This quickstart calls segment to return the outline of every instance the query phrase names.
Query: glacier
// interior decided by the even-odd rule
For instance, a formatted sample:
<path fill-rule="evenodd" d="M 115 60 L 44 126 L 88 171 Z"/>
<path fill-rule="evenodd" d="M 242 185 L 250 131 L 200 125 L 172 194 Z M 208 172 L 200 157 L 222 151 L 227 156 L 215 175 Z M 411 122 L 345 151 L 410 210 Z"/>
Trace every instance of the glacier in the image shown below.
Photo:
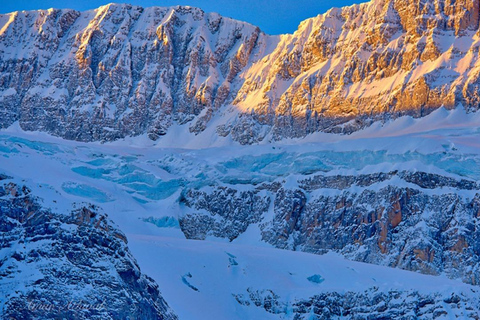
<path fill-rule="evenodd" d="M 163 298 L 181 319 L 208 319 L 212 314 L 231 319 L 300 319 L 322 315 L 341 319 L 359 308 L 353 301 L 361 302 L 365 315 L 386 314 L 399 318 L 406 317 L 411 308 L 418 308 L 417 317 L 429 318 L 434 311 L 439 316 L 476 317 L 479 293 L 475 276 L 450 262 L 440 268 L 428 255 L 428 241 L 438 241 L 429 222 L 438 212 L 423 211 L 424 221 L 410 227 L 401 227 L 412 218 L 392 216 L 389 223 L 396 225 L 383 240 L 382 233 L 373 232 L 363 245 L 316 250 L 301 233 L 303 229 L 289 223 L 321 197 L 336 197 L 368 191 L 379 196 L 387 188 L 406 188 L 430 201 L 456 196 L 456 206 L 474 201 L 479 194 L 480 122 L 469 118 L 469 122 L 438 122 L 434 113 L 422 119 L 401 118 L 386 125 L 368 128 L 348 136 L 321 134 L 317 141 L 295 140 L 241 147 L 234 143 L 194 149 L 190 144 L 168 146 L 139 137 L 108 143 L 88 143 L 68 141 L 39 132 L 26 132 L 15 126 L 0 132 L 0 169 L 16 182 L 28 185 L 32 192 L 42 198 L 44 207 L 64 214 L 80 203 L 91 203 L 102 208 L 127 236 L 129 246 L 141 269 L 159 284 Z M 417 258 L 406 252 L 405 257 L 419 260 L 413 264 L 392 264 L 393 251 L 379 252 L 374 260 L 367 258 L 373 246 L 397 246 L 394 231 L 399 228 L 417 240 L 409 243 L 417 254 Z M 468 242 L 470 223 L 477 220 L 460 210 L 449 232 L 467 242 L 457 244 L 459 250 L 473 250 L 471 259 L 476 259 L 475 244 Z M 461 110 L 446 111 L 447 118 L 462 118 Z M 369 212 L 382 203 L 366 202 L 365 212 Z M 274 234 L 278 224 L 293 234 Z M 467 268 L 477 269 L 476 260 L 465 260 Z M 278 210 L 286 210 L 287 216 L 280 218 Z M 332 306 L 333 297 L 343 305 Z M 328 312 L 321 308 L 332 305 Z M 417 271 L 425 275 L 400 270 Z"/>

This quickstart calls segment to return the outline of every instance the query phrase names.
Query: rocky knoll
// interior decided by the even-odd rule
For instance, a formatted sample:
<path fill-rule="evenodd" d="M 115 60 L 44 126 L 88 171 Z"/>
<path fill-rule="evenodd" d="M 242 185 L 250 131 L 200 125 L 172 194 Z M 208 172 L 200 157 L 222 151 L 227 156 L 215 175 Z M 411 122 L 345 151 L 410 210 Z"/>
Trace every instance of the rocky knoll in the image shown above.
<path fill-rule="evenodd" d="M 159 293 L 158 285 L 150 278 L 142 273 L 127 246 L 127 240 L 124 234 L 111 224 L 106 215 L 99 212 L 96 206 L 79 206 L 67 215 L 57 214 L 43 208 L 39 199 L 32 195 L 30 190 L 7 180 L 0 185 L 0 282 L 2 294 L 0 302 L 0 318 L 6 319 L 177 319 Z M 2 180 L 8 179 L 2 175 Z"/>
<path fill-rule="evenodd" d="M 480 284 L 480 249 L 478 240 L 480 236 L 480 187 L 475 181 L 454 179 L 431 173 L 402 171 L 395 171 L 387 173 L 365 174 L 356 176 L 338 175 L 318 175 L 297 181 L 298 187 L 287 186 L 279 182 L 261 185 L 248 190 L 238 191 L 232 188 L 219 187 L 213 190 L 191 190 L 186 192 L 182 201 L 187 212 L 179 224 L 188 238 L 203 239 L 208 235 L 227 238 L 232 240 L 241 235 L 252 224 L 258 224 L 262 240 L 282 249 L 297 250 L 321 254 L 331 251 L 340 253 L 349 259 L 388 266 L 435 275 L 444 274 L 471 284 Z M 219 211 L 207 203 L 221 203 L 224 210 Z"/>
<path fill-rule="evenodd" d="M 291 303 L 284 303 L 281 297 L 270 290 L 258 290 L 250 289 L 245 293 L 234 295 L 240 305 L 260 307 L 272 314 L 286 315 L 293 314 L 293 320 L 314 319 L 324 320 L 331 319 L 399 319 L 403 320 L 416 319 L 435 319 L 447 316 L 459 319 L 479 319 L 478 292 L 472 298 L 462 294 L 451 293 L 449 296 L 438 293 L 424 293 L 412 290 L 398 291 L 394 290 L 383 292 L 374 287 L 364 292 L 347 292 L 343 293 L 333 292 L 325 292 L 303 300 L 298 300 Z"/>
<path fill-rule="evenodd" d="M 86 141 L 104 141 L 144 134 L 155 140 L 168 132 L 173 125 L 185 125 L 183 130 L 193 135 L 208 131 L 210 135 L 228 136 L 242 144 L 250 144 L 266 139 L 301 137 L 316 131 L 349 133 L 369 125 L 376 120 L 385 121 L 406 114 L 421 117 L 440 107 L 453 108 L 462 106 L 468 111 L 476 111 L 480 105 L 478 59 L 479 0 L 373 0 L 367 3 L 336 9 L 302 22 L 294 34 L 271 37 L 264 34 L 257 27 L 190 7 L 150 8 L 112 4 L 91 11 L 57 10 L 17 12 L 0 16 L 0 127 L 8 127 L 17 120 L 23 129 L 45 131 L 65 138 Z"/>

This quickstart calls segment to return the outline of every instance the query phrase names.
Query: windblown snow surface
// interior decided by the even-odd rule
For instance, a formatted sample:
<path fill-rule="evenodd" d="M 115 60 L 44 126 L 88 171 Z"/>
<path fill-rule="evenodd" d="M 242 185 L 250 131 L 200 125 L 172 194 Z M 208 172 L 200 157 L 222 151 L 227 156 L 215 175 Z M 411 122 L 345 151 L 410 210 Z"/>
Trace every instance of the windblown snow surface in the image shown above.
<path fill-rule="evenodd" d="M 380 292 L 395 290 L 445 294 L 458 293 L 479 300 L 479 288 L 440 276 L 431 276 L 384 267 L 349 261 L 335 254 L 317 255 L 276 249 L 261 241 L 257 225 L 251 225 L 248 230 L 233 241 L 209 237 L 204 241 L 187 240 L 178 225 L 185 209 L 178 200 L 184 187 L 233 186 L 241 190 L 241 186 L 286 180 L 287 185 L 317 172 L 352 174 L 398 170 L 421 170 L 459 178 L 480 179 L 480 113 L 467 114 L 461 108 L 449 111 L 442 108 L 422 119 L 404 117 L 383 125 L 378 124 L 348 136 L 318 133 L 301 140 L 291 140 L 243 147 L 206 131 L 192 139 L 187 127 L 177 127 L 156 143 L 142 136 L 106 144 L 67 141 L 36 132 L 24 132 L 16 125 L 0 132 L 0 168 L 3 173 L 30 187 L 36 195 L 44 199 L 43 205 L 57 212 L 68 212 L 74 202 L 86 202 L 98 205 L 114 220 L 127 235 L 130 247 L 144 272 L 156 280 L 165 299 L 181 319 L 293 319 L 290 307 L 294 301 L 308 298 L 323 292 L 362 292 L 374 288 Z M 273 292 L 282 308 L 281 312 L 268 312 L 252 303 L 238 303 L 249 297 L 249 292 Z M 450 310 L 445 318 L 461 315 L 462 310 Z"/>

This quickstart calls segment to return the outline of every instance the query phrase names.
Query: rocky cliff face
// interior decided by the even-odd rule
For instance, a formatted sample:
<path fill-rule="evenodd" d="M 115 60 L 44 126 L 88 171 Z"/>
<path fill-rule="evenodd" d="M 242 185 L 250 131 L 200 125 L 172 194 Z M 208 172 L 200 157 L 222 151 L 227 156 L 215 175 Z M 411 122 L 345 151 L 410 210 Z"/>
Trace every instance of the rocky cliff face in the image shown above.
<path fill-rule="evenodd" d="M 189 189 L 186 194 L 180 201 L 187 206 L 199 211 L 209 212 L 205 215 L 191 214 L 186 215 L 180 222 L 183 231 L 187 238 L 199 239 L 204 240 L 207 235 L 226 238 L 232 240 L 236 238 L 245 231 L 250 224 L 260 222 L 263 218 L 263 214 L 268 210 L 271 201 L 268 196 L 260 194 L 256 191 L 243 191 L 239 192 L 235 189 L 224 187 L 219 187 L 211 192 Z"/>
<path fill-rule="evenodd" d="M 281 183 L 265 184 L 226 199 L 224 193 L 235 195 L 238 191 L 221 189 L 207 192 L 188 191 L 184 203 L 191 209 L 181 222 L 182 229 L 188 238 L 202 239 L 207 235 L 232 239 L 238 237 L 251 225 L 259 221 L 262 240 L 278 248 L 316 253 L 338 252 L 350 259 L 369 263 L 385 265 L 434 275 L 445 274 L 452 278 L 458 278 L 470 284 L 480 284 L 480 251 L 478 240 L 480 233 L 480 186 L 472 180 L 460 180 L 422 172 L 394 171 L 387 173 L 367 174 L 355 176 L 335 175 L 331 176 L 317 175 L 297 182 L 298 187 L 292 188 Z M 222 203 L 222 213 L 204 204 L 207 196 L 211 203 Z M 245 215 L 236 215 L 245 207 L 250 208 Z"/>
<path fill-rule="evenodd" d="M 34 196 L 28 188 L 5 180 L 0 187 L 0 284 L 2 288 L 2 298 L 0 302 L 0 316 L 6 319 L 56 319 L 60 318 L 77 319 L 177 319 L 161 296 L 156 282 L 142 273 L 127 246 L 127 240 L 124 234 L 111 224 L 106 215 L 99 212 L 99 208 L 92 206 L 79 206 L 68 215 L 56 214 L 41 207 L 40 200 Z M 9 179 L 5 175 L 0 180 Z"/>
<path fill-rule="evenodd" d="M 348 133 L 371 124 L 375 120 L 386 120 L 406 114 L 420 117 L 441 106 L 452 108 L 461 106 L 476 112 L 480 103 L 478 53 L 479 1 L 372 0 L 368 3 L 332 10 L 302 23 L 293 35 L 269 37 L 253 26 L 189 7 L 149 8 L 111 4 L 92 11 L 57 10 L 17 12 L 0 16 L 0 127 L 6 127 L 18 120 L 23 129 L 45 131 L 65 138 L 85 141 L 112 140 L 127 136 L 146 134 L 153 140 L 167 133 L 172 125 L 182 125 L 194 135 L 212 126 L 213 135 L 228 136 L 243 144 L 251 144 L 267 138 L 277 140 L 289 137 L 301 137 L 316 131 Z M 211 121 L 217 115 L 223 120 Z"/>
<path fill-rule="evenodd" d="M 23 129 L 45 131 L 65 138 L 85 141 L 108 140 L 146 133 L 154 140 L 165 133 L 171 125 L 189 123 L 190 131 L 194 133 L 203 130 L 215 111 L 232 100 L 236 90 L 236 80 L 239 72 L 256 57 L 262 56 L 269 38 L 256 27 L 213 14 L 207 14 L 199 9 L 187 7 L 159 8 L 144 8 L 127 5 L 111 4 L 92 11 L 54 10 L 11 13 L 0 17 L 0 75 L 1 127 L 6 127 L 18 120 Z"/>
<path fill-rule="evenodd" d="M 373 0 L 369 2 L 340 9 L 333 9 L 324 14 L 303 22 L 294 34 L 284 36 L 273 53 L 246 72 L 246 80 L 234 103 L 246 110 L 253 110 L 255 115 L 253 121 L 273 126 L 273 138 L 299 137 L 312 132 L 321 131 L 349 133 L 370 124 L 375 120 L 385 120 L 407 114 L 420 117 L 441 106 L 452 108 L 462 105 L 468 110 L 477 111 L 479 103 L 477 92 L 479 87 L 478 54 L 479 1 L 420 1 Z"/>

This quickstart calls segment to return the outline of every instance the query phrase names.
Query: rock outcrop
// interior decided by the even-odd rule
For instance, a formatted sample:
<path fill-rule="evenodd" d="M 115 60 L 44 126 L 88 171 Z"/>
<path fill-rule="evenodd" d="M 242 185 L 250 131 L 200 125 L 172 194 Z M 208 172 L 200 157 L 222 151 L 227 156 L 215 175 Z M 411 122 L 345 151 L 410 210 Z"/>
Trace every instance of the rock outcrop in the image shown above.
<path fill-rule="evenodd" d="M 325 292 L 304 300 L 298 300 L 288 304 L 282 301 L 282 298 L 270 290 L 257 290 L 251 289 L 245 294 L 234 295 L 240 305 L 259 307 L 272 314 L 293 315 L 293 320 L 314 319 L 322 320 L 333 319 L 419 319 L 423 318 L 430 319 L 435 319 L 447 316 L 451 316 L 456 318 L 475 319 L 480 319 L 478 304 L 475 298 L 453 293 L 446 295 L 438 293 L 424 293 L 416 291 L 393 291 L 383 292 L 376 288 L 372 288 L 364 292 Z"/>
<path fill-rule="evenodd" d="M 0 185 L 0 281 L 2 296 L 0 303 L 0 318 L 5 319 L 121 319 L 178 319 L 160 295 L 158 286 L 155 281 L 142 273 L 127 246 L 127 239 L 96 206 L 80 205 L 67 215 L 57 214 L 43 208 L 38 200 L 27 187 L 18 185 L 7 180 Z M 6 180 L 7 176 L 2 176 L 0 180 Z"/>
<path fill-rule="evenodd" d="M 240 192 L 231 188 L 221 187 L 208 194 L 206 191 L 189 190 L 180 201 L 185 205 L 201 211 L 208 212 L 207 215 L 190 214 L 182 218 L 180 222 L 180 226 L 187 238 L 199 239 L 204 240 L 207 235 L 212 235 L 218 237 L 225 237 L 231 240 L 236 238 L 245 231 L 250 224 L 261 222 L 263 213 L 266 213 L 270 205 L 270 198 L 255 191 L 248 191 Z"/>
<path fill-rule="evenodd" d="M 188 238 L 204 239 L 206 235 L 234 239 L 246 230 L 248 226 L 257 223 L 261 231 L 262 240 L 282 249 L 297 250 L 320 254 L 332 251 L 340 253 L 349 259 L 435 275 L 444 274 L 471 284 L 480 285 L 480 248 L 478 244 L 480 233 L 480 187 L 475 181 L 463 179 L 459 180 L 425 172 L 395 171 L 386 173 L 366 174 L 354 176 L 336 175 L 315 175 L 307 179 L 299 180 L 297 188 L 288 187 L 281 183 L 264 184 L 240 193 L 240 197 L 225 197 L 225 193 L 236 195 L 235 190 L 222 188 L 208 191 L 190 191 L 186 193 L 187 214 L 179 224 Z M 222 205 L 221 213 L 213 207 L 206 205 L 205 199 Z M 242 208 L 250 208 L 240 215 Z M 461 195 L 467 191 L 471 196 Z"/>

